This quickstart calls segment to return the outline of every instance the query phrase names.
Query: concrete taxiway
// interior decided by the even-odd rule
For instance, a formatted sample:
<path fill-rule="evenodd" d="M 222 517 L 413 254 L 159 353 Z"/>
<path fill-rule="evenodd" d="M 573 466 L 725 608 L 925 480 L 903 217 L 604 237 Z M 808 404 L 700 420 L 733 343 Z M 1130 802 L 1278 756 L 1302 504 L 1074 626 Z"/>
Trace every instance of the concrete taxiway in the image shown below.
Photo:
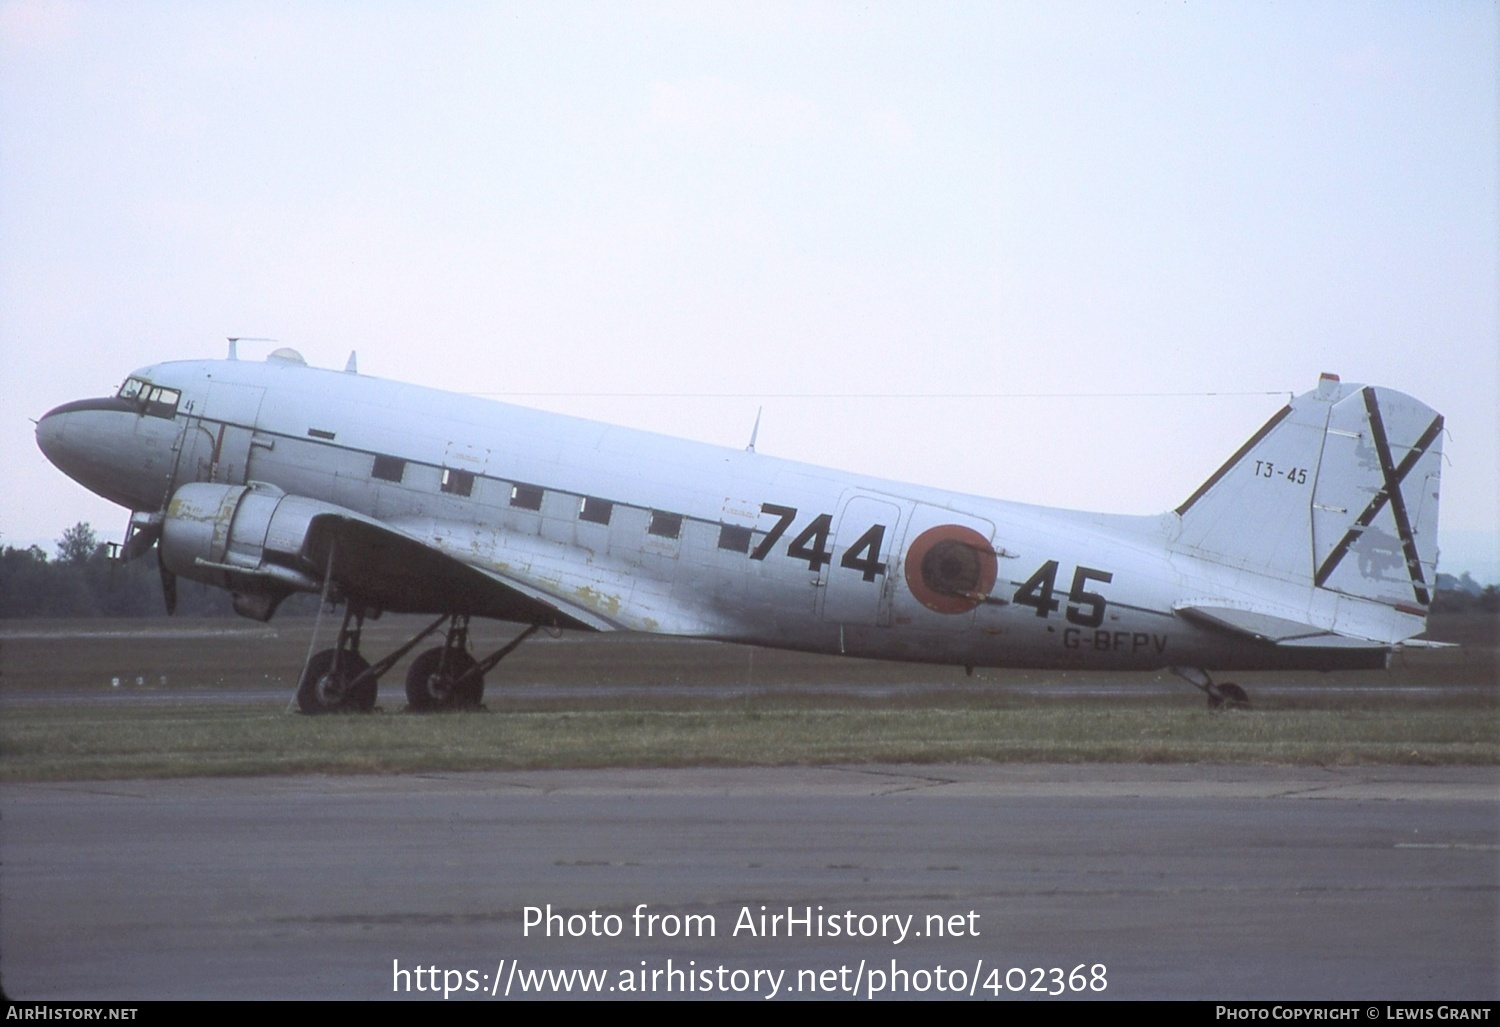
<path fill-rule="evenodd" d="M 1494 999 L 1500 996 L 1500 772 L 1493 768 L 1296 768 L 1002 765 L 516 772 L 385 777 L 93 782 L 7 785 L 0 793 L 0 981 L 10 999 L 353 998 L 482 998 L 520 988 L 537 971 L 597 970 L 606 996 L 679 994 L 790 998 L 869 994 L 877 983 L 905 997 L 943 996 L 1034 997 L 1057 988 L 1081 998 Z"/>

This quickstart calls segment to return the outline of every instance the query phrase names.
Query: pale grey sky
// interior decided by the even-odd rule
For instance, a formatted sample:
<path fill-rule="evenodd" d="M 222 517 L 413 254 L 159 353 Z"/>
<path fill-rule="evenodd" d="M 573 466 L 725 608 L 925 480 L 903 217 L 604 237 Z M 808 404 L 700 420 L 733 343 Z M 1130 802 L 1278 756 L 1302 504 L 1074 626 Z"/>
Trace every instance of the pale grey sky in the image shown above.
<path fill-rule="evenodd" d="M 1500 582 L 1500 223 L 1497 219 L 1497 6 L 1486 3 L 751 3 L 747 4 L 0 2 L 0 459 L 11 485 L 0 494 L 0 544 L 48 543 L 79 519 L 118 539 L 127 516 L 68 481 L 39 455 L 28 419 L 65 400 L 109 393 L 131 369 L 165 359 L 222 356 L 225 335 L 270 336 L 331 367 L 358 348 L 361 370 L 742 447 L 762 405 L 761 452 L 1026 502 L 1143 513 L 1174 507 L 1285 400 L 1327 372 L 1412 393 L 1447 416 L 1441 568 Z"/>

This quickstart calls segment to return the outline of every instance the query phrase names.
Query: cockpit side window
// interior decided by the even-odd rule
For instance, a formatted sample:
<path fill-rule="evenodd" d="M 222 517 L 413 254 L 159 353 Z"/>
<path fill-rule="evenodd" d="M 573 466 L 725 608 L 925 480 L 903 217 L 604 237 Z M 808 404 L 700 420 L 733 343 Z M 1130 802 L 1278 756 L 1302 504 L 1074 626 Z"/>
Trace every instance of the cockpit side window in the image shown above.
<path fill-rule="evenodd" d="M 145 393 L 146 399 L 145 411 L 147 415 L 170 419 L 175 416 L 180 398 L 179 390 L 153 386 Z"/>
<path fill-rule="evenodd" d="M 135 403 L 144 415 L 170 419 L 175 416 L 180 399 L 180 390 L 151 385 L 148 381 L 130 377 L 121 387 L 116 397 Z"/>

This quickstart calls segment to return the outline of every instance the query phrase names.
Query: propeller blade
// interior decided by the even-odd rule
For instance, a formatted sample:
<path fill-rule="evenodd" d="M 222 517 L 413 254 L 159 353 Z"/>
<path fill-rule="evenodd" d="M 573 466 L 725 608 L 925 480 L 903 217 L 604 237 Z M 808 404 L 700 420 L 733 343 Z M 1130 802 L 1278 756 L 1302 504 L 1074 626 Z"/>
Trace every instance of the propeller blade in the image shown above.
<path fill-rule="evenodd" d="M 174 613 L 177 605 L 177 579 L 175 574 L 166 567 L 164 563 L 159 562 L 158 566 L 166 609 L 169 615 Z"/>

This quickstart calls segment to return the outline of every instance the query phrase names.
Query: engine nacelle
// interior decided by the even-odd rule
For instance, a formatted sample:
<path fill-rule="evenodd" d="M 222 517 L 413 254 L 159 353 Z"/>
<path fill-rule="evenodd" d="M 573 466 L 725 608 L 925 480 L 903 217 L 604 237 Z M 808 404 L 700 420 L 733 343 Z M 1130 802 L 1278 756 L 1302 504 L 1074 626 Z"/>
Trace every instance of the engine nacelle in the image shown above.
<path fill-rule="evenodd" d="M 176 575 L 232 591 L 237 612 L 266 621 L 283 598 L 295 591 L 319 592 L 322 579 L 304 557 L 304 547 L 315 516 L 328 513 L 348 514 L 342 508 L 305 497 L 289 495 L 274 486 L 254 481 L 247 485 L 196 483 L 180 486 L 168 503 L 159 545 L 159 556 L 166 568 Z"/>

